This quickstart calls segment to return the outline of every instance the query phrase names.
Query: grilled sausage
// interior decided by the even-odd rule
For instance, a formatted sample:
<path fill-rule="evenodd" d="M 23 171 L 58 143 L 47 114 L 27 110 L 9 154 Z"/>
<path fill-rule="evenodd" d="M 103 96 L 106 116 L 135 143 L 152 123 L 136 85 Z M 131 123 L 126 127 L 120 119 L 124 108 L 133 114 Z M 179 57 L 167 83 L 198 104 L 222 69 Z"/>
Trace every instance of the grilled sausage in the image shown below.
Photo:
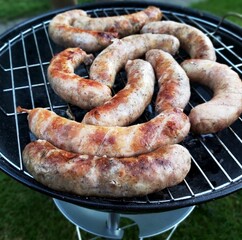
<path fill-rule="evenodd" d="M 172 21 L 159 21 L 155 22 L 148 23 L 142 28 L 141 33 L 151 33 L 170 34 L 177 37 L 180 41 L 181 47 L 187 51 L 191 58 L 204 59 L 213 60 L 211 61 L 216 61 L 216 56 L 215 51 L 213 45 L 211 41 L 203 32 L 196 28 L 186 24 Z"/>
<path fill-rule="evenodd" d="M 150 102 L 152 98 L 154 90 L 155 77 L 153 69 L 149 62 L 139 59 L 134 60 L 129 60 L 127 63 L 125 68 L 127 73 L 128 82 L 126 86 L 121 90 L 111 99 L 104 104 L 89 111 L 84 117 L 82 122 L 88 124 L 108 126 L 127 126 L 133 122 L 142 114 L 144 110 Z"/>
<path fill-rule="evenodd" d="M 110 88 L 102 84 L 92 80 L 83 78 L 79 76 L 74 73 L 74 69 L 83 62 L 89 64 L 93 61 L 93 56 L 88 54 L 79 48 L 68 48 L 55 56 L 52 60 L 48 68 L 48 79 L 52 88 L 55 92 L 58 95 L 67 102 L 80 107 L 84 109 L 90 109 L 97 106 L 102 104 L 111 98 L 111 92 Z"/>
<path fill-rule="evenodd" d="M 23 161 L 27 169 L 33 176 L 36 180 L 53 189 L 66 192 L 71 192 L 79 195 L 86 196 L 113 197 L 129 197 L 140 196 L 159 191 L 167 187 L 176 185 L 184 179 L 190 169 L 191 159 L 189 152 L 185 148 L 180 145 L 170 145 L 160 148 L 153 152 L 135 157 L 125 158 L 115 158 L 99 157 L 87 155 L 80 155 L 59 149 L 47 142 L 39 139 L 38 141 L 29 143 L 25 148 L 23 152 Z"/>
<path fill-rule="evenodd" d="M 188 76 L 191 81 L 206 85 L 208 87 L 213 91 L 213 96 L 211 100 L 202 104 L 198 105 L 191 110 L 189 116 L 191 123 L 191 130 L 196 133 L 202 134 L 209 133 L 214 133 L 219 131 L 229 126 L 237 119 L 238 119 L 242 112 L 242 83 L 237 73 L 232 70 L 226 65 L 211 61 L 207 60 L 192 59 L 186 60 L 181 64 Z"/>
<path fill-rule="evenodd" d="M 85 11 L 81 10 L 72 10 L 61 13 L 55 16 L 51 21 L 49 25 L 49 34 L 52 40 L 56 43 L 63 46 L 68 47 L 79 47 L 88 52 L 98 51 L 104 48 L 110 44 L 112 39 L 129 35 L 139 32 L 143 25 L 151 21 L 156 21 L 161 19 L 162 15 L 160 9 L 156 7 L 151 6 L 141 11 L 131 14 L 120 16 L 107 17 L 97 18 L 93 18 L 89 17 Z"/>
<path fill-rule="evenodd" d="M 111 87 L 113 86 L 117 72 L 122 68 L 123 68 L 127 61 L 138 58 L 145 54 L 149 50 L 155 48 L 161 49 L 175 55 L 179 48 L 179 43 L 178 39 L 172 36 L 163 34 L 140 34 L 126 37 L 122 39 L 117 39 L 97 56 L 93 62 L 90 69 L 90 78 Z"/>
<path fill-rule="evenodd" d="M 146 60 L 151 63 L 151 64 L 155 70 L 156 76 L 158 80 L 159 90 L 156 98 L 155 107 L 156 111 L 159 113 L 168 108 L 172 107 L 184 109 L 188 102 L 190 98 L 190 87 L 189 80 L 185 72 L 182 68 L 170 54 L 158 49 L 152 49 L 146 53 Z"/>
<path fill-rule="evenodd" d="M 164 111 L 160 114 L 146 123 L 134 125 L 127 127 L 112 127 L 89 125 L 70 120 L 59 116 L 55 113 L 42 108 L 36 108 L 32 110 L 29 110 L 18 108 L 18 112 L 28 112 L 29 127 L 32 132 L 37 138 L 46 140 L 53 144 L 57 147 L 67 151 L 90 155 L 114 157 L 127 157 L 137 155 L 155 150 L 159 147 L 164 145 L 177 143 L 183 140 L 188 133 L 190 128 L 190 123 L 188 118 L 180 109 L 169 109 Z"/>

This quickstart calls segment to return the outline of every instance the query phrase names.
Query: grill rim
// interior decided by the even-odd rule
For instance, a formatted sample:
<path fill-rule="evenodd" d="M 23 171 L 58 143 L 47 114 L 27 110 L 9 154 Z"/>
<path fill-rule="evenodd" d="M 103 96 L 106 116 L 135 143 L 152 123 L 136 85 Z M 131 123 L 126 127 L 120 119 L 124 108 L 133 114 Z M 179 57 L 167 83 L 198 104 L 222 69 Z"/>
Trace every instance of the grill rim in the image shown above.
<path fill-rule="evenodd" d="M 118 202 L 111 199 L 103 198 L 104 199 L 89 197 L 81 197 L 77 196 L 76 198 L 71 194 L 64 193 L 64 196 L 62 193 L 46 187 L 25 174 L 20 175 L 19 171 L 6 163 L 0 152 L 0 169 L 18 181 L 31 188 L 61 200 L 65 200 L 69 202 L 91 208 L 105 209 L 106 211 L 137 212 L 147 212 L 160 211 L 174 209 L 201 203 L 222 197 L 234 192 L 242 188 L 242 179 L 235 182 L 224 187 L 200 196 L 193 197 L 183 200 L 169 200 L 169 202 L 165 202 L 154 204 L 140 203 L 133 203 L 122 201 Z M 110 3 L 88 4 L 65 8 L 60 10 L 51 11 L 47 13 L 21 23 L 12 29 L 11 29 L 0 36 L 0 41 L 11 38 L 12 35 L 15 36 L 17 32 L 21 32 L 23 28 L 30 27 L 40 22 L 43 22 L 48 20 L 58 13 L 68 10 L 79 8 L 86 10 L 109 8 L 143 8 L 149 5 L 154 5 L 159 7 L 163 10 L 180 13 L 191 16 L 200 17 L 204 17 L 208 21 L 215 24 L 219 22 L 221 19 L 210 14 L 179 6 L 159 3 L 155 2 L 147 2 L 139 3 L 132 1 L 127 2 L 115 2 L 110 5 Z M 239 30 L 241 28 L 225 20 L 221 25 L 221 27 L 227 27 Z"/>

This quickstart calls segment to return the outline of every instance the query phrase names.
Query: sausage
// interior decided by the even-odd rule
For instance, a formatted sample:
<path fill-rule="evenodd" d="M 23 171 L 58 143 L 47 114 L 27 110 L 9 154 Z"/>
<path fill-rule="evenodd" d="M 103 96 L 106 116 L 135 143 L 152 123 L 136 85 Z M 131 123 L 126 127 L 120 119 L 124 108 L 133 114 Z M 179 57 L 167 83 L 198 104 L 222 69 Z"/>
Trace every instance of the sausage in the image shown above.
<path fill-rule="evenodd" d="M 85 30 L 97 31 L 112 32 L 117 32 L 119 37 L 122 38 L 126 36 L 131 35 L 138 33 L 145 24 L 152 21 L 159 21 L 162 17 L 162 13 L 160 9 L 154 6 L 150 6 L 145 9 L 141 11 L 134 13 L 125 15 L 106 17 L 91 18 L 89 17 L 82 17 L 76 18 L 73 22 L 73 26 Z"/>
<path fill-rule="evenodd" d="M 67 151 L 83 154 L 112 157 L 127 157 L 137 155 L 155 150 L 159 147 L 164 145 L 177 143 L 183 140 L 188 134 L 190 127 L 190 123 L 188 117 L 179 109 L 168 109 L 149 121 L 141 124 L 134 125 L 127 127 L 113 127 L 89 125 L 70 120 L 59 116 L 53 112 L 42 108 L 35 108 L 32 110 L 23 109 L 19 107 L 17 112 L 28 112 L 28 117 L 29 127 L 31 131 L 37 138 L 46 140 L 53 144 L 57 147 Z"/>
<path fill-rule="evenodd" d="M 138 58 L 142 56 L 149 50 L 155 48 L 162 49 L 174 55 L 178 50 L 180 45 L 178 39 L 172 36 L 163 34 L 139 34 L 126 37 L 122 39 L 117 39 L 110 45 L 99 54 L 94 60 L 90 68 L 90 78 L 106 85 L 112 87 L 114 83 L 117 72 L 122 68 L 123 68 L 128 60 L 132 60 Z"/>
<path fill-rule="evenodd" d="M 128 82 L 125 87 L 121 90 L 112 98 L 106 102 L 102 105 L 95 108 L 88 112 L 84 117 L 82 122 L 88 124 L 108 126 L 127 126 L 133 122 L 142 114 L 144 110 L 150 102 L 152 98 L 154 90 L 155 77 L 153 69 L 149 62 L 139 59 L 134 60 L 129 60 L 127 63 L 125 68 L 127 73 Z"/>
<path fill-rule="evenodd" d="M 111 89 L 105 85 L 89 79 L 86 79 L 75 74 L 74 69 L 83 62 L 89 64 L 93 61 L 93 56 L 88 54 L 84 51 L 79 48 L 69 48 L 54 56 L 49 65 L 47 73 L 48 79 L 52 88 L 55 92 L 58 95 L 67 102 L 80 107 L 84 109 L 90 109 L 97 106 L 102 104 L 111 98 Z"/>
<path fill-rule="evenodd" d="M 209 133 L 214 133 L 220 131 L 229 126 L 238 119 L 242 112 L 242 84 L 241 80 L 236 72 L 231 69 L 226 65 L 208 60 L 191 59 L 189 60 L 185 60 L 181 65 L 184 69 L 188 76 L 191 81 L 197 83 L 202 84 L 210 88 L 213 92 L 212 99 L 207 102 L 198 105 L 193 108 L 190 113 L 189 116 L 191 123 L 191 130 L 196 133 L 202 134 Z"/>
<path fill-rule="evenodd" d="M 206 59 L 216 61 L 216 57 L 215 50 L 211 41 L 203 32 L 196 28 L 186 24 L 172 21 L 158 21 L 156 22 L 148 23 L 141 29 L 141 33 L 151 33 L 170 34 L 176 36 L 179 40 L 182 48 L 187 51 L 191 58 L 200 59 Z"/>
<path fill-rule="evenodd" d="M 99 50 L 110 44 L 112 39 L 116 38 L 119 35 L 115 32 L 109 32 L 91 31 L 83 30 L 79 28 L 72 26 L 75 19 L 82 18 L 89 18 L 86 12 L 82 10 L 70 10 L 59 14 L 54 17 L 50 22 L 48 30 L 50 38 L 57 44 L 66 47 L 79 47 L 88 52 L 95 51 Z"/>
<path fill-rule="evenodd" d="M 159 90 L 157 94 L 155 105 L 155 110 L 159 113 L 168 108 L 179 108 L 184 109 L 188 102 L 190 98 L 190 85 L 189 80 L 185 72 L 182 68 L 170 54 L 158 49 L 152 49 L 146 53 L 146 60 L 151 63 L 155 71 L 156 77 L 158 80 Z"/>
<path fill-rule="evenodd" d="M 27 169 L 33 176 L 36 180 L 49 187 L 59 191 L 69 192 L 83 196 L 114 197 L 131 197 L 140 196 L 159 191 L 167 187 L 174 186 L 183 181 L 190 169 L 191 163 L 191 158 L 187 149 L 178 144 L 165 146 L 150 153 L 128 158 L 111 158 L 77 154 L 58 149 L 51 144 L 43 140 L 29 143 L 25 148 L 23 152 L 23 161 Z"/>
<path fill-rule="evenodd" d="M 159 8 L 151 6 L 138 12 L 121 16 L 104 17 L 94 18 L 89 17 L 85 11 L 81 10 L 72 10 L 61 13 L 57 15 L 50 21 L 49 28 L 49 34 L 52 40 L 56 43 L 65 47 L 79 47 L 88 52 L 98 51 L 108 46 L 114 38 L 121 37 L 133 34 L 139 32 L 145 23 L 147 23 L 150 21 L 156 21 L 161 19 L 162 14 Z"/>

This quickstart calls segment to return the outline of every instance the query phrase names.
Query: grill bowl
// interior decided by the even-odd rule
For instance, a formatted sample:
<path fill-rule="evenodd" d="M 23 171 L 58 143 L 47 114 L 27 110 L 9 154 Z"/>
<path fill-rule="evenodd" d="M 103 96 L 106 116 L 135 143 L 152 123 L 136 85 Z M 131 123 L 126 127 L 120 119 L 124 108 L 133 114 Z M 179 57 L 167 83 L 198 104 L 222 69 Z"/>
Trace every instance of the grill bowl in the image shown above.
<path fill-rule="evenodd" d="M 241 117 L 228 128 L 215 134 L 201 135 L 194 135 L 190 133 L 182 143 L 190 152 L 192 156 L 192 165 L 191 170 L 184 181 L 175 187 L 168 188 L 158 193 L 148 195 L 144 197 L 128 198 L 113 198 L 83 197 L 68 193 L 59 192 L 49 188 L 35 181 L 23 166 L 21 154 L 23 147 L 35 138 L 29 131 L 25 114 L 17 114 L 16 107 L 20 105 L 25 108 L 42 107 L 48 108 L 65 117 L 67 105 L 54 93 L 49 85 L 46 75 L 48 64 L 53 55 L 65 49 L 54 44 L 48 36 L 48 23 L 56 14 L 74 8 L 67 8 L 57 11 L 53 11 L 30 20 L 19 25 L 0 36 L 0 153 L 0 169 L 20 182 L 36 190 L 55 198 L 93 209 L 120 212 L 155 212 L 195 205 L 225 196 L 242 188 L 242 152 L 241 148 L 242 138 L 242 124 Z M 241 36 L 241 28 L 224 20 L 218 27 L 220 19 L 209 14 L 192 10 L 187 8 L 153 2 L 146 3 L 128 2 L 119 2 L 85 5 L 74 7 L 84 9 L 94 17 L 118 15 L 131 13 L 141 10 L 149 5 L 156 5 L 162 10 L 164 15 L 163 19 L 187 23 L 198 28 L 208 35 L 214 44 L 218 62 L 227 64 L 242 77 L 242 68 L 240 51 L 242 47 Z M 192 85 L 192 97 L 184 112 L 188 113 L 195 105 L 211 99 L 211 91 L 198 85 Z M 115 86 L 114 91 L 121 89 L 126 83 L 125 74 L 123 70 L 118 75 Z M 154 116 L 149 107 L 137 122 L 143 122 Z M 88 68 L 82 65 L 75 71 L 80 75 L 88 77 Z M 181 51 L 175 57 L 178 63 L 189 57 L 185 52 Z M 84 112 L 72 106 L 72 110 L 79 121 L 83 116 Z"/>

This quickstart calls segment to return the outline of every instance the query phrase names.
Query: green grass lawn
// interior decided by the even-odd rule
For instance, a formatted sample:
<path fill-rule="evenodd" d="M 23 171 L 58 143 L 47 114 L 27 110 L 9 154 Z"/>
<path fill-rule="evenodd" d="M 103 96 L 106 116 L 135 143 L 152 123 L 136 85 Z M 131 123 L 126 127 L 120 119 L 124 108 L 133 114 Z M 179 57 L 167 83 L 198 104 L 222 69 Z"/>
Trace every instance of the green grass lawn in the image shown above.
<path fill-rule="evenodd" d="M 44 12 L 49 11 L 53 8 L 50 0 L 40 0 L 42 1 L 36 0 L 18 0 L 20 1 L 12 0 L 0 0 L 0 21 L 7 22 L 5 21 L 13 20 L 19 18 L 23 18 L 35 16 Z M 80 3 L 92 2 L 92 0 L 79 0 L 79 4 Z"/>
<path fill-rule="evenodd" d="M 208 1 L 203 1 L 196 3 L 192 4 L 191 7 L 196 9 L 206 11 L 218 16 L 222 17 L 226 15 L 226 14 L 230 12 L 234 12 L 240 14 L 242 17 L 242 1 L 240 0 L 234 0 L 230 1 L 226 0 L 206 0 Z M 242 26 L 242 18 L 231 16 L 225 18 L 228 20 L 241 26 Z"/>
<path fill-rule="evenodd" d="M 51 1 L 47 0 L 43 0 L 39 1 L 35 0 L 23 0 L 19 1 L 11 0 L 6 1 L 4 0 L 0 0 L 0 10 L 1 8 L 0 15 L 0 20 L 4 22 L 15 19 L 20 18 L 34 16 L 43 12 L 47 11 L 51 7 L 49 2 Z"/>
<path fill-rule="evenodd" d="M 69 240 L 76 240 L 77 238 L 74 226 L 68 221 L 64 217 L 56 208 L 51 198 L 45 195 L 32 190 L 15 181 L 5 174 L 0 172 L 0 240 Z M 181 223 L 171 239 L 175 240 L 211 240 L 215 239 L 222 240 L 238 240 L 242 239 L 242 190 L 236 193 L 218 200 L 199 205 L 187 219 Z M 51 10 L 50 0 L 36 1 L 38 0 L 24 0 L 18 1 L 14 0 L 0 0 L 0 21 L 6 21 L 18 18 L 34 16 L 43 12 Z M 231 1 L 223 0 L 211 0 L 198 3 L 192 5 L 193 8 L 204 10 L 219 16 L 222 16 L 230 11 L 235 11 L 242 14 L 242 7 L 241 0 L 235 0 Z M 130 240 L 137 239 L 137 226 L 125 232 L 124 240 Z M 229 18 L 232 22 L 242 25 L 242 20 L 235 18 Z M 155 240 L 163 240 L 165 235 L 149 238 Z M 90 235 L 82 232 L 83 240 L 88 239 Z M 126 220 L 121 223 L 125 224 Z"/>
<path fill-rule="evenodd" d="M 51 198 L 47 196 L 32 190 L 15 181 L 5 174 L 0 173 L 0 240 L 51 240 L 77 240 L 75 228 L 57 209 Z M 236 193 L 218 200 L 199 205 L 195 209 L 187 219 L 179 225 L 172 238 L 174 240 L 210 240 L 214 239 L 225 240 L 238 240 L 242 239 L 242 205 L 241 201 L 242 197 L 242 191 Z M 136 226 L 126 230 L 124 236 L 124 240 L 132 240 L 137 239 L 138 230 Z M 166 233 L 152 238 L 146 238 L 149 240 L 163 240 L 168 235 Z M 83 240 L 88 239 L 93 235 L 82 232 L 82 236 Z M 123 226 L 131 221 L 122 220 Z"/>
<path fill-rule="evenodd" d="M 52 8 L 50 0 L 40 0 L 42 1 L 34 0 L 23 0 L 19 1 L 13 0 L 0 0 L 0 21 L 7 21 L 12 20 L 18 18 L 35 16 L 36 15 L 51 10 Z M 206 1 L 202 1 L 191 5 L 191 7 L 197 9 L 207 11 L 221 17 L 225 15 L 226 13 L 231 12 L 236 12 L 242 14 L 242 4 L 241 0 L 235 0 L 231 1 L 225 0 L 208 0 Z M 235 17 L 229 17 L 225 19 L 232 21 L 237 24 L 242 25 L 242 19 Z M 79 3 L 93 2 L 93 0 L 78 0 Z"/>

